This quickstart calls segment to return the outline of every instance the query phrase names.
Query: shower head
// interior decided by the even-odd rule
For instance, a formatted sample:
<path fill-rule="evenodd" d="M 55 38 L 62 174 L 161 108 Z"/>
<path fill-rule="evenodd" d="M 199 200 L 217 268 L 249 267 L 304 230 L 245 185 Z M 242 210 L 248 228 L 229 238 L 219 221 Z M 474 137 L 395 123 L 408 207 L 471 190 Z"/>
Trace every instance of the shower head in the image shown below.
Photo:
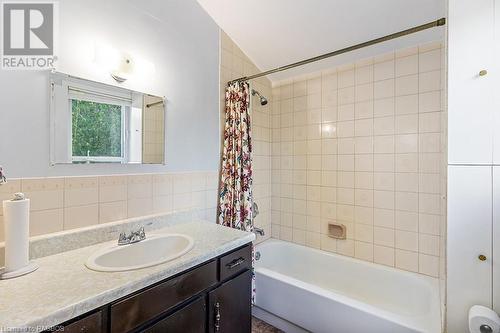
<path fill-rule="evenodd" d="M 268 104 L 268 100 L 257 91 L 254 89 L 253 88 L 251 92 L 253 96 L 257 95 L 258 96 L 260 100 L 260 104 L 263 106 L 267 105 Z"/>

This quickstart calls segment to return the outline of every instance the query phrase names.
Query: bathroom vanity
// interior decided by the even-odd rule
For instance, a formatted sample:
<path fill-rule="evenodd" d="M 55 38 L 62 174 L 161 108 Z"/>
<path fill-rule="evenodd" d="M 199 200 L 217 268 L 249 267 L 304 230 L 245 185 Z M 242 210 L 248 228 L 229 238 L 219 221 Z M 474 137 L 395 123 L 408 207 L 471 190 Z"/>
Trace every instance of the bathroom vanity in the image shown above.
<path fill-rule="evenodd" d="M 229 332 L 251 332 L 251 245 L 249 244 L 229 253 L 224 254 L 214 259 L 130 295 L 124 297 L 96 310 L 73 319 L 62 325 L 65 332 L 121 333 L 128 332 Z"/>
<path fill-rule="evenodd" d="M 85 262 L 94 254 L 117 242 L 119 230 L 126 228 L 119 224 L 104 225 L 42 238 L 31 244 L 33 254 L 46 253 L 34 259 L 40 267 L 37 271 L 19 278 L 8 280 L 0 280 L 0 331 L 38 332 L 51 331 L 104 333 L 149 332 L 251 332 L 252 254 L 251 242 L 255 239 L 254 234 L 220 226 L 206 221 L 186 220 L 182 217 L 162 216 L 126 222 L 132 225 L 146 225 L 147 240 L 170 234 L 183 234 L 193 239 L 195 245 L 186 254 L 165 263 L 139 269 L 111 272 L 96 271 L 86 267 Z M 96 244 L 95 238 L 107 237 Z M 113 237 L 108 241 L 109 232 Z M 128 245 L 135 247 L 139 243 Z"/>

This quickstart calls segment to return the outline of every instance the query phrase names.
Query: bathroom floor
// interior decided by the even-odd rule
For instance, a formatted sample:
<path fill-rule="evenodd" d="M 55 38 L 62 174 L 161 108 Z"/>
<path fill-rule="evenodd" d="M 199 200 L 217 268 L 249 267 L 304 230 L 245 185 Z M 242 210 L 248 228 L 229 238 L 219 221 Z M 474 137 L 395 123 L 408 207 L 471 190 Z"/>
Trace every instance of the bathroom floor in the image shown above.
<path fill-rule="evenodd" d="M 261 320 L 255 317 L 252 317 L 252 333 L 284 333 L 284 332 Z"/>

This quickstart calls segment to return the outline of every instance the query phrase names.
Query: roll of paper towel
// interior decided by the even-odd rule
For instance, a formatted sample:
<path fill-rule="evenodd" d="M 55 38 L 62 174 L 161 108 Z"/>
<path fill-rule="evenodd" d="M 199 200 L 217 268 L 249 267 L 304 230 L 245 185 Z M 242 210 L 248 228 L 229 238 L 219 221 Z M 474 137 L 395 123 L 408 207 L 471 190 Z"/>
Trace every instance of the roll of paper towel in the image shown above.
<path fill-rule="evenodd" d="M 19 270 L 25 267 L 29 264 L 29 220 L 30 200 L 25 198 L 22 193 L 16 193 L 14 199 L 3 201 L 4 222 L 5 234 L 5 268 L 4 272 L 7 273 Z"/>
<path fill-rule="evenodd" d="M 478 305 L 475 305 L 470 308 L 469 313 L 469 327 L 470 333 L 500 333 L 500 318 L 497 313 L 490 309 L 486 307 Z"/>

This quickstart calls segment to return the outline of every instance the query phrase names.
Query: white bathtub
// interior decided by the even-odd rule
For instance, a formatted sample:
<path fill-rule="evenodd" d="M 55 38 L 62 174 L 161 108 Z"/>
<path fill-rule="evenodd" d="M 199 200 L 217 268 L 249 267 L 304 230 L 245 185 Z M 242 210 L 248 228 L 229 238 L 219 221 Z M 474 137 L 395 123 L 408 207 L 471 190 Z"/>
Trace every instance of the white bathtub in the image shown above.
<path fill-rule="evenodd" d="M 282 241 L 272 239 L 259 244 L 255 249 L 261 254 L 255 265 L 256 277 L 256 304 L 253 314 L 288 332 L 305 330 L 317 333 L 357 333 L 361 332 L 378 333 L 399 333 L 422 332 L 437 333 L 441 332 L 439 285 L 437 279 L 362 261 Z"/>

